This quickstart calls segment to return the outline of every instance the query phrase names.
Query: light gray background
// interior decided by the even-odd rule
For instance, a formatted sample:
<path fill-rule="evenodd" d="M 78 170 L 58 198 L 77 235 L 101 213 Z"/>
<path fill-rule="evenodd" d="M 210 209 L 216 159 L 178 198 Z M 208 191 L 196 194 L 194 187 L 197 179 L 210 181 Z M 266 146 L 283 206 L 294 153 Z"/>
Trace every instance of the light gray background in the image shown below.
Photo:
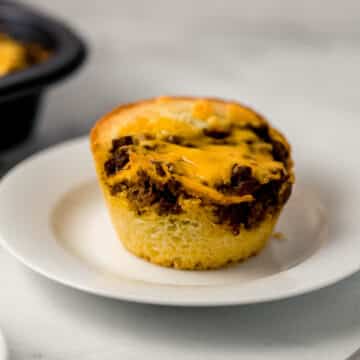
<path fill-rule="evenodd" d="M 359 95 L 360 71 L 360 1 L 169 1 L 104 1 L 66 0 L 58 1 L 34 0 L 29 2 L 65 19 L 85 36 L 91 51 L 87 64 L 81 71 L 51 91 L 44 106 L 38 126 L 31 140 L 19 148 L 1 156 L 3 171 L 31 153 L 52 144 L 87 132 L 98 116 L 120 103 L 161 94 L 215 95 L 238 99 L 255 106 L 276 124 L 276 119 L 301 122 L 301 116 L 325 116 L 329 112 L 339 114 L 339 125 L 343 115 L 354 120 L 354 131 L 359 131 L 360 106 Z M 184 309 L 137 305 L 102 299 L 57 285 L 29 272 L 0 248 L 0 322 L 9 342 L 12 359 L 40 359 L 49 360 L 78 359 L 139 359 L 136 355 L 141 349 L 144 358 L 178 359 L 343 359 L 360 345 L 360 274 L 335 286 L 301 297 L 269 304 L 228 308 Z M 295 126 L 283 129 L 291 140 Z"/>

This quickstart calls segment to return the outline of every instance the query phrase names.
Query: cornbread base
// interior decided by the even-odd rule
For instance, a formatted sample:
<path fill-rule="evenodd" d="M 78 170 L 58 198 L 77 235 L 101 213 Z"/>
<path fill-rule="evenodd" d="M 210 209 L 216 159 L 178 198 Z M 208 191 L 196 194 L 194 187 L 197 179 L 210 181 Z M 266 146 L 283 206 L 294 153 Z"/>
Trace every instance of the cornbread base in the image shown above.
<path fill-rule="evenodd" d="M 200 210 L 190 215 L 186 213 L 174 215 L 158 216 L 154 214 L 150 216 L 137 216 L 135 212 L 127 208 L 125 202 L 115 202 L 110 200 L 109 208 L 113 224 L 120 239 L 124 246 L 132 253 L 153 263 L 163 266 L 186 270 L 202 270 L 219 268 L 231 263 L 242 261 L 258 253 L 264 247 L 274 228 L 278 216 L 269 216 L 255 228 L 250 230 L 241 229 L 239 235 L 234 235 L 224 227 L 210 221 L 208 215 Z"/>

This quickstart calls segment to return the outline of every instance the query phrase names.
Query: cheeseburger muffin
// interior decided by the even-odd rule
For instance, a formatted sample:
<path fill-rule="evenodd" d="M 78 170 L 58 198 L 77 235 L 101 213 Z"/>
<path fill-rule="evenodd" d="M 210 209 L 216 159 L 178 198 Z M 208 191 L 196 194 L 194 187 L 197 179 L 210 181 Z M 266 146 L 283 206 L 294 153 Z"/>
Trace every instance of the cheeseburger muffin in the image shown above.
<path fill-rule="evenodd" d="M 5 34 L 0 33 L 0 77 L 1 77 L 20 70 L 23 70 L 31 66 L 36 64 L 41 63 L 47 60 L 49 56 L 49 52 L 38 44 L 32 43 L 26 44 L 18 41 Z"/>
<path fill-rule="evenodd" d="M 98 121 L 91 133 L 91 145 L 99 181 L 115 228 L 121 241 L 130 252 L 159 265 L 184 269 L 214 269 L 255 255 L 265 246 L 283 207 L 290 195 L 294 179 L 289 145 L 283 135 L 269 125 L 263 117 L 241 104 L 215 99 L 206 99 L 175 97 L 162 97 L 119 107 Z"/>

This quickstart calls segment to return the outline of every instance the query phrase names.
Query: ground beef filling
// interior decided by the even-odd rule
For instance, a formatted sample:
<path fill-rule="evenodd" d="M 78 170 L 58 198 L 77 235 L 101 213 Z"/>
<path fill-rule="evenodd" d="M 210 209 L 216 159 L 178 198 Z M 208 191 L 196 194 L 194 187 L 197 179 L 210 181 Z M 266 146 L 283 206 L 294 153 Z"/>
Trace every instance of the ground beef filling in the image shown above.
<path fill-rule="evenodd" d="M 288 163 L 290 154 L 289 153 L 285 146 L 280 142 L 271 138 L 269 133 L 269 129 L 268 125 L 263 125 L 259 127 L 253 127 L 249 126 L 246 128 L 248 128 L 254 132 L 261 140 L 272 145 L 272 152 L 274 160 L 279 161 L 285 164 L 285 165 Z"/>
<path fill-rule="evenodd" d="M 275 180 L 263 185 L 260 185 L 252 194 L 256 201 L 237 204 L 225 205 L 219 205 L 215 206 L 215 211 L 219 223 L 224 223 L 230 226 L 235 235 L 239 233 L 242 224 L 247 229 L 251 229 L 257 226 L 265 217 L 268 213 L 272 215 L 277 214 L 280 209 L 287 201 L 291 193 L 291 184 L 283 180 Z"/>
<path fill-rule="evenodd" d="M 273 181 L 263 185 L 256 184 L 256 180 L 251 179 L 247 180 L 232 188 L 231 192 L 244 194 L 250 193 L 254 196 L 255 201 L 245 203 L 225 205 L 220 205 L 212 202 L 207 199 L 201 199 L 204 205 L 213 209 L 215 223 L 227 225 L 235 235 L 239 233 L 242 225 L 247 229 L 255 228 L 264 218 L 268 214 L 276 214 L 289 197 L 291 192 L 291 184 L 284 179 Z M 156 211 L 158 215 L 174 214 L 178 214 L 183 211 L 179 202 L 180 197 L 191 198 L 191 197 L 182 186 L 181 183 L 173 179 L 163 184 L 158 182 L 153 179 L 144 171 L 139 171 L 138 176 L 138 181 L 135 183 L 124 182 L 114 185 L 111 189 L 111 194 L 116 195 L 123 191 L 136 212 L 140 215 L 150 208 Z M 227 192 L 231 190 L 225 188 Z"/>
<path fill-rule="evenodd" d="M 145 212 L 151 206 L 159 215 L 172 214 L 179 214 L 182 210 L 179 201 L 179 196 L 187 196 L 187 195 L 179 182 L 171 178 L 167 183 L 160 183 L 155 181 L 143 170 L 137 172 L 138 181 L 135 183 L 124 182 L 114 185 L 111 189 L 111 194 L 116 195 L 120 192 L 124 192 L 127 198 L 139 215 Z"/>
<path fill-rule="evenodd" d="M 215 203 L 208 199 L 200 199 L 204 205 L 212 210 L 214 217 L 214 222 L 226 225 L 235 235 L 240 232 L 241 227 L 248 229 L 254 228 L 269 214 L 276 214 L 289 198 L 292 187 L 287 175 L 281 174 L 280 180 L 273 180 L 266 184 L 261 184 L 252 175 L 251 167 L 234 164 L 228 183 L 222 183 L 215 186 L 218 191 L 225 194 L 242 196 L 248 194 L 253 195 L 255 201 L 237 204 L 223 205 Z M 116 196 L 120 193 L 124 194 L 136 212 L 141 215 L 150 209 L 160 215 L 177 214 L 182 212 L 180 199 L 194 197 L 187 193 L 182 184 L 172 177 L 165 182 L 153 178 L 145 170 L 138 170 L 135 182 L 123 181 L 110 187 L 111 195 Z M 105 174 L 109 177 L 122 170 L 129 162 L 129 152 L 138 142 L 130 136 L 126 136 L 113 141 L 110 158 L 104 165 Z M 287 149 L 280 143 L 270 139 L 268 127 L 261 127 L 253 131 L 264 141 L 273 144 L 273 157 L 286 164 L 289 157 Z M 164 166 L 171 175 L 175 172 L 175 168 L 170 164 L 163 164 L 159 162 L 154 162 L 155 171 L 160 178 L 166 175 Z M 185 140 L 174 136 L 166 140 L 169 142 L 182 144 Z M 210 136 L 220 140 L 224 135 L 209 133 Z"/>

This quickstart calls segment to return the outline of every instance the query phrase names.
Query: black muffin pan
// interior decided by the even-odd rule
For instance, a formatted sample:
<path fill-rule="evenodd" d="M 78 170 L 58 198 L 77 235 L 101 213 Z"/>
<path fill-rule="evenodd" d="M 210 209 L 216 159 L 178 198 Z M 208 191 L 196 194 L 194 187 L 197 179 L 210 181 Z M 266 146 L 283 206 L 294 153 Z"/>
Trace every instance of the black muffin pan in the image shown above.
<path fill-rule="evenodd" d="M 29 43 L 37 43 L 50 51 L 51 55 L 45 62 L 31 66 L 23 70 L 0 77 L 0 112 L 1 124 L 0 149 L 5 149 L 20 143 L 28 137 L 35 123 L 40 104 L 43 99 L 46 88 L 68 75 L 81 65 L 86 55 L 86 49 L 82 40 L 70 29 L 64 24 L 50 17 L 19 3 L 0 0 L 0 33 L 5 33 L 21 41 Z"/>

